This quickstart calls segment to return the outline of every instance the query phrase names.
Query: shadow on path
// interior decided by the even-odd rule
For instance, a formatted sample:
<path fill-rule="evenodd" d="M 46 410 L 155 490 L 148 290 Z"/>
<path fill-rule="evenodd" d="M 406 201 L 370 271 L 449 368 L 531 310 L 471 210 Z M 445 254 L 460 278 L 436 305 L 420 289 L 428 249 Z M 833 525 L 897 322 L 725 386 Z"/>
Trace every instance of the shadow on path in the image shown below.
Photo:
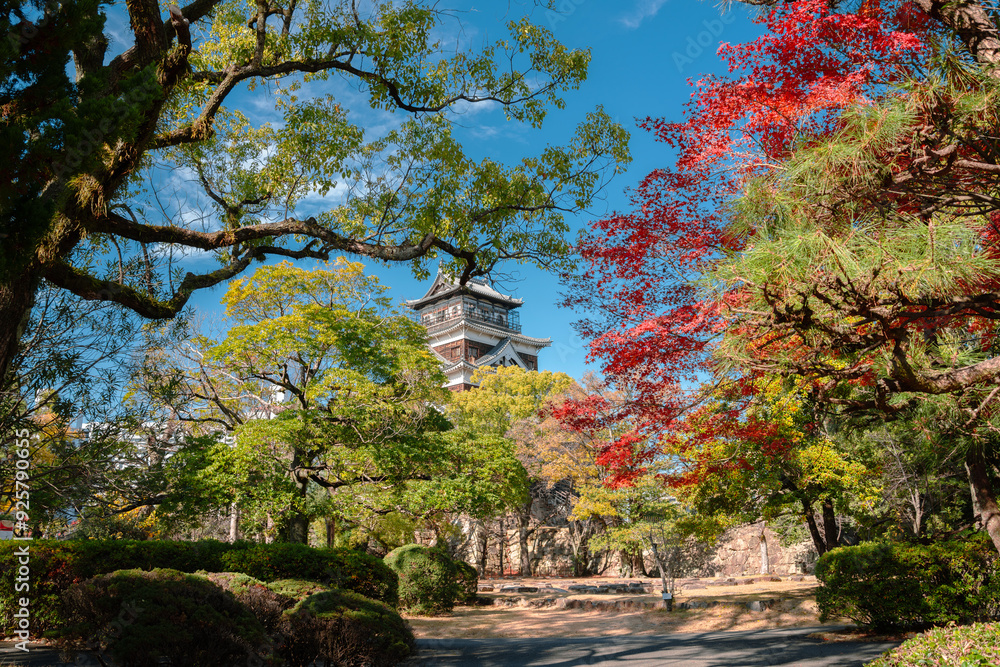
<path fill-rule="evenodd" d="M 849 666 L 863 665 L 899 643 L 887 642 L 826 642 L 806 637 L 809 633 L 833 629 L 814 627 L 764 631 L 718 632 L 700 634 L 684 633 L 665 635 L 575 638 L 513 639 L 433 639 L 417 640 L 418 654 L 403 664 L 412 667 L 419 665 L 485 667 L 572 667 L 578 665 L 627 665 L 631 667 L 673 665 L 692 667 L 725 666 L 793 665 L 806 667 Z"/>
<path fill-rule="evenodd" d="M 768 666 L 837 667 L 860 666 L 898 644 L 889 642 L 826 642 L 806 637 L 810 633 L 837 628 L 814 627 L 764 631 L 718 632 L 697 634 L 683 633 L 665 635 L 576 638 L 508 639 L 424 639 L 417 642 L 418 654 L 403 664 L 407 667 L 426 666 L 461 667 L 570 667 L 580 665 L 598 665 L 640 667 L 680 666 L 691 667 L 725 666 L 730 667 Z M 58 650 L 32 644 L 28 653 L 16 649 L 13 642 L 0 642 L 0 667 L 54 667 L 66 665 L 99 665 L 92 657 L 82 655 L 62 661 Z"/>

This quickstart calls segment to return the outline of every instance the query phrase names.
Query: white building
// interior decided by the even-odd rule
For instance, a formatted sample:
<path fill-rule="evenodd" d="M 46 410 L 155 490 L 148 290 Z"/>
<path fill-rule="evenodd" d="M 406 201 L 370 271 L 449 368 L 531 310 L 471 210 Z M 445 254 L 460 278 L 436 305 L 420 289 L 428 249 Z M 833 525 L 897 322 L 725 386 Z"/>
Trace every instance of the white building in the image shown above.
<path fill-rule="evenodd" d="M 521 334 L 518 309 L 524 301 L 499 293 L 484 279 L 471 279 L 465 287 L 439 270 L 434 282 L 423 297 L 405 303 L 415 311 L 418 321 L 426 327 L 431 349 L 439 359 L 448 378 L 447 388 L 457 392 L 478 386 L 472 381 L 473 372 L 480 366 L 519 366 L 527 370 L 538 370 L 538 355 L 540 350 L 551 345 L 551 339 L 530 337 Z"/>

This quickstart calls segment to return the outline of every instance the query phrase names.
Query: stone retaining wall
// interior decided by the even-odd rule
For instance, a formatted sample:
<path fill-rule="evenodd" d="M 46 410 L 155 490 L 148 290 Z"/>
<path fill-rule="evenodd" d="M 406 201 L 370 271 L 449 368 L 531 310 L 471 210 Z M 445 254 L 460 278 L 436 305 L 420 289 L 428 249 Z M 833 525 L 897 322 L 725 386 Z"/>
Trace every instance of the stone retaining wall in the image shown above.
<path fill-rule="evenodd" d="M 584 611 L 619 612 L 665 609 L 664 600 L 605 600 L 571 599 L 563 597 L 506 597 L 493 599 L 492 606 L 506 608 L 518 607 L 527 608 L 578 609 Z M 784 606 L 798 604 L 798 600 L 789 600 L 782 598 L 770 598 L 745 602 L 706 600 L 695 599 L 675 603 L 674 609 L 700 609 L 721 607 L 742 608 L 752 611 L 759 612 Z"/>
<path fill-rule="evenodd" d="M 764 573 L 784 576 L 812 572 L 818 556 L 810 540 L 785 546 L 774 531 L 763 522 L 732 528 L 710 549 L 693 547 L 687 559 L 685 576 L 745 577 Z M 465 538 L 453 544 L 456 555 L 474 566 L 486 565 L 486 571 L 492 574 L 518 575 L 519 559 L 516 530 L 504 530 L 486 535 L 485 524 L 467 521 L 458 523 Z M 529 541 L 534 576 L 572 577 L 572 552 L 568 527 L 538 526 Z M 610 554 L 603 574 L 631 576 L 615 554 Z M 656 565 L 650 553 L 645 555 L 646 572 L 655 572 Z M 500 550 L 501 534 L 506 542 L 505 548 Z M 766 552 L 767 566 L 761 567 Z M 486 546 L 485 559 L 480 551 Z"/>

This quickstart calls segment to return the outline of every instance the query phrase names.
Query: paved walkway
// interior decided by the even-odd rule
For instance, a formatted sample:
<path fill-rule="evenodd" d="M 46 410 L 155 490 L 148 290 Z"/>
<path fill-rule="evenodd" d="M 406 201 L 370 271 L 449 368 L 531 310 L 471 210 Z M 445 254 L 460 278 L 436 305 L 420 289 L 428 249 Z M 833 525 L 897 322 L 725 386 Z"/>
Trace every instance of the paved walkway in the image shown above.
<path fill-rule="evenodd" d="M 682 633 L 667 635 L 619 637 L 522 639 L 418 639 L 418 654 L 404 664 L 408 667 L 419 665 L 485 667 L 570 667 L 580 665 L 595 665 L 641 667 L 682 666 L 686 667 L 782 665 L 808 667 L 861 666 L 898 643 L 852 642 L 825 642 L 805 637 L 814 631 L 833 629 L 813 627 L 766 631 L 723 632 L 698 634 Z"/>
<path fill-rule="evenodd" d="M 759 631 L 704 633 L 680 633 L 668 635 L 621 637 L 521 639 L 478 639 L 418 640 L 418 654 L 405 663 L 405 667 L 428 666 L 459 667 L 571 667 L 579 665 L 597 665 L 631 667 L 683 666 L 688 667 L 742 667 L 757 666 L 836 667 L 861 666 L 897 644 L 893 643 L 857 642 L 824 642 L 807 638 L 808 634 L 828 627 Z M 55 649 L 33 645 L 28 653 L 15 649 L 12 642 L 1 642 L 0 647 L 0 667 L 53 667 L 67 665 L 98 665 L 98 661 L 81 656 L 75 661 L 63 662 Z"/>

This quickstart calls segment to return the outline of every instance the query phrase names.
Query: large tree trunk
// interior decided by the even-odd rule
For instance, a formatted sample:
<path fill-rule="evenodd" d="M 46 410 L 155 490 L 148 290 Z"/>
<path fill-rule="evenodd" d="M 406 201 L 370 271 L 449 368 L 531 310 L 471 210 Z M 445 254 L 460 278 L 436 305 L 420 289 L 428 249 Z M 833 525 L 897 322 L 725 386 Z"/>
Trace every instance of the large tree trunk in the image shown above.
<path fill-rule="evenodd" d="M 487 572 L 488 560 L 489 536 L 489 528 L 485 521 L 481 521 L 477 527 L 477 568 L 481 577 L 485 577 Z"/>
<path fill-rule="evenodd" d="M 506 518 L 502 516 L 499 520 L 498 541 L 498 576 L 502 578 L 505 574 L 505 567 L 506 551 L 508 547 L 508 543 L 506 529 Z"/>
<path fill-rule="evenodd" d="M 290 516 L 284 528 L 284 541 L 291 543 L 308 543 L 308 532 L 309 522 L 307 516 L 297 507 L 291 509 Z M 295 495 L 303 504 L 307 496 L 309 480 L 308 475 L 301 472 L 300 468 L 309 458 L 305 452 L 295 449 L 292 458 L 291 473 L 293 482 L 295 486 Z"/>
<path fill-rule="evenodd" d="M 770 569 L 768 545 L 765 532 L 766 530 L 766 522 L 762 523 L 760 538 L 760 555 L 761 559 L 760 574 L 770 574 Z"/>
<path fill-rule="evenodd" d="M 17 354 L 19 342 L 27 327 L 38 283 L 37 279 L 20 278 L 4 284 L 0 282 L 0 388 L 6 388 L 6 380 L 11 368 L 11 364 Z"/>
<path fill-rule="evenodd" d="M 328 548 L 332 548 L 336 546 L 336 520 L 332 518 L 327 518 L 325 521 L 326 545 Z"/>
<path fill-rule="evenodd" d="M 827 552 L 837 547 L 839 543 L 839 535 L 840 531 L 836 519 L 833 502 L 831 498 L 825 498 L 822 504 L 824 531 Z"/>
<path fill-rule="evenodd" d="M 528 539 L 532 531 L 529 530 L 531 515 L 531 500 L 523 507 L 517 517 L 518 521 L 519 570 L 520 576 L 532 576 L 531 556 L 528 544 Z"/>
<path fill-rule="evenodd" d="M 274 521 L 272 516 L 270 512 L 267 512 L 266 517 L 265 526 L 264 541 L 267 545 L 274 542 Z"/>
<path fill-rule="evenodd" d="M 589 541 L 593 531 L 593 519 L 588 519 L 584 521 L 568 521 L 568 530 L 570 537 L 570 543 L 573 553 L 573 577 L 589 576 L 590 572 L 590 566 Z"/>
<path fill-rule="evenodd" d="M 284 542 L 306 544 L 308 541 L 308 520 L 306 516 L 300 512 L 295 512 L 289 519 L 284 530 Z"/>
<path fill-rule="evenodd" d="M 813 542 L 818 554 L 821 556 L 827 551 L 826 542 L 817 525 L 814 510 L 812 503 L 806 500 L 802 500 L 804 515 Z"/>
<path fill-rule="evenodd" d="M 986 461 L 982 449 L 976 446 L 971 446 L 967 452 L 965 464 L 973 492 L 973 501 L 979 505 L 979 517 L 983 528 L 991 538 L 997 551 L 1000 552 L 1000 510 L 988 477 Z"/>
<path fill-rule="evenodd" d="M 982 3 L 974 1 L 951 2 L 947 0 L 915 0 L 914 4 L 930 16 L 955 32 L 965 45 L 969 53 L 979 62 L 985 64 L 1000 64 L 1000 36 L 995 23 L 990 15 L 990 9 Z"/>
<path fill-rule="evenodd" d="M 239 534 L 239 509 L 235 501 L 230 507 L 229 543 L 237 541 Z"/>

